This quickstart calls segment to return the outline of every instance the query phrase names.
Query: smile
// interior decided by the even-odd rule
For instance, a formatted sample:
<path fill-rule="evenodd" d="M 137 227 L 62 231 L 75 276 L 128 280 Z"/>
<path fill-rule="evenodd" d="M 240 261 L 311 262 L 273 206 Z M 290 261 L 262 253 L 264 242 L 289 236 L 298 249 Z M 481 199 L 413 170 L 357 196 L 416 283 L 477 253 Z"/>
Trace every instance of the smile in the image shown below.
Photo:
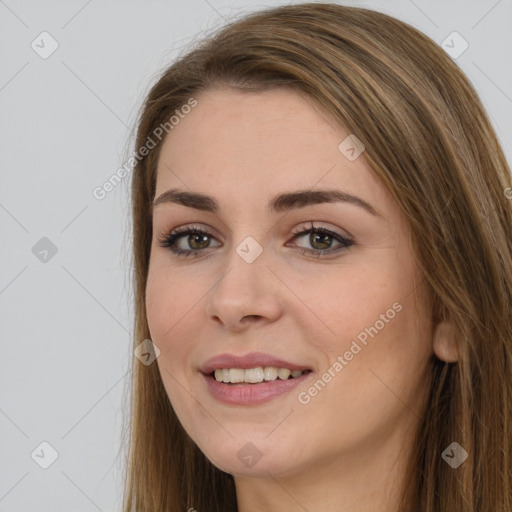
<path fill-rule="evenodd" d="M 234 384 L 245 383 L 250 383 L 254 384 L 266 381 L 274 381 L 278 379 L 285 380 L 291 378 L 296 378 L 305 373 L 301 370 L 292 370 L 285 368 L 279 368 L 271 366 L 265 367 L 258 367 L 247 369 L 234 368 L 228 369 L 215 369 L 214 376 L 217 382 L 221 382 Z"/>
<path fill-rule="evenodd" d="M 249 370 L 249 378 L 251 378 L 251 372 L 254 370 L 258 371 L 260 368 L 243 370 L 235 369 L 230 369 L 226 371 L 230 373 L 235 370 L 235 381 L 237 378 L 237 372 L 244 371 L 244 381 L 230 382 L 219 381 L 214 375 L 220 370 L 207 375 L 201 374 L 205 380 L 209 394 L 216 400 L 224 404 L 242 406 L 249 406 L 262 404 L 287 393 L 306 380 L 310 378 L 313 372 L 309 370 L 296 370 L 295 373 L 300 372 L 296 377 L 292 377 L 290 370 L 281 368 L 271 368 L 267 375 L 283 370 L 282 375 L 289 374 L 284 379 L 276 375 L 276 378 L 267 380 L 263 379 L 256 382 L 245 382 L 245 372 Z M 263 375 L 267 368 L 262 368 Z M 258 374 L 258 379 L 261 375 L 262 374 Z M 224 369 L 221 370 L 223 374 Z"/>

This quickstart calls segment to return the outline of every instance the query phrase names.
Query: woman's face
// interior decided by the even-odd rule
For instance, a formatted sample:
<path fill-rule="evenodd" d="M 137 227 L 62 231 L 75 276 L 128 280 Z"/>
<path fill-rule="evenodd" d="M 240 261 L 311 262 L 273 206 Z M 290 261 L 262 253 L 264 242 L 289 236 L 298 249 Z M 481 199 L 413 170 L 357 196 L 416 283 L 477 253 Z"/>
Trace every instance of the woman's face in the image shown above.
<path fill-rule="evenodd" d="M 197 106 L 181 119 L 164 141 L 158 164 L 156 198 L 169 191 L 210 196 L 211 200 L 188 199 L 160 201 L 153 211 L 153 232 L 146 301 L 151 338 L 161 352 L 156 361 L 168 396 L 185 430 L 210 460 L 220 469 L 241 476 L 258 475 L 291 476 L 302 471 L 333 469 L 334 464 L 354 469 L 373 460 L 381 473 L 396 456 L 418 421 L 428 381 L 432 342 L 429 302 L 410 247 L 408 225 L 384 186 L 376 178 L 348 134 L 308 98 L 286 89 L 257 93 L 235 91 L 225 88 L 197 95 Z M 222 378 L 256 380 L 276 377 L 274 367 L 308 369 L 296 381 L 280 379 L 261 383 L 221 383 L 203 373 L 219 367 Z M 172 246 L 163 247 L 160 242 L 178 227 L 182 230 Z M 218 361 L 205 368 L 209 360 L 225 354 L 241 357 L 243 361 Z M 339 197 L 327 202 L 320 192 L 339 192 Z M 328 232 L 311 233 L 311 226 Z M 172 249 L 186 251 L 186 256 L 175 254 Z M 289 201 L 288 194 L 304 193 Z M 252 360 L 242 358 L 259 352 Z"/>

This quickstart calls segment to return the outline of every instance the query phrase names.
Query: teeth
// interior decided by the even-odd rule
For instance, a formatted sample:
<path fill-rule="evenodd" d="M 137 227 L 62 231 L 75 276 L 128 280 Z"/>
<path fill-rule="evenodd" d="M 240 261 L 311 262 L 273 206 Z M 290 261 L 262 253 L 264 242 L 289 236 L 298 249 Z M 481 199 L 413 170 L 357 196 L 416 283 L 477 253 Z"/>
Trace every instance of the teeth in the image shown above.
<path fill-rule="evenodd" d="M 289 369 L 281 368 L 278 371 L 278 377 L 283 380 L 287 380 L 291 373 L 291 372 Z"/>
<path fill-rule="evenodd" d="M 266 367 L 257 367 L 249 369 L 241 369 L 237 368 L 227 369 L 216 369 L 214 373 L 215 378 L 218 382 L 231 383 L 260 383 L 264 381 L 273 381 L 277 379 L 285 380 L 290 377 L 295 378 L 301 376 L 304 371 L 298 370 L 292 371 L 286 368 Z"/>
<path fill-rule="evenodd" d="M 264 379 L 267 381 L 272 381 L 277 379 L 278 373 L 278 369 L 275 367 L 265 367 L 264 370 Z"/>
<path fill-rule="evenodd" d="M 228 382 L 235 383 L 239 383 L 244 382 L 245 376 L 245 370 L 241 369 L 229 369 L 229 373 Z"/>
<path fill-rule="evenodd" d="M 264 373 L 263 368 L 259 367 L 251 369 L 246 369 L 245 372 L 245 382 L 252 383 L 258 383 L 263 381 L 264 379 Z M 229 370 L 232 371 L 234 370 Z"/>

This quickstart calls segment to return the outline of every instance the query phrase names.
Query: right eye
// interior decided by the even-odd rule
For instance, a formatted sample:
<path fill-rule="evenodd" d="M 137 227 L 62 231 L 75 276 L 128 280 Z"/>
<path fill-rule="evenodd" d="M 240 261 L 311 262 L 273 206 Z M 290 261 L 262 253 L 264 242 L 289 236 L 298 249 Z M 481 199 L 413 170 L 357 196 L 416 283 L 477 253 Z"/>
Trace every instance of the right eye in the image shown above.
<path fill-rule="evenodd" d="M 159 245 L 168 249 L 177 256 L 183 256 L 187 257 L 192 255 L 195 257 L 200 255 L 202 251 L 208 248 L 209 242 L 210 239 L 214 239 L 210 233 L 200 227 L 188 226 L 177 228 L 159 238 Z M 190 248 L 183 248 L 180 244 L 182 238 L 189 247 Z"/>

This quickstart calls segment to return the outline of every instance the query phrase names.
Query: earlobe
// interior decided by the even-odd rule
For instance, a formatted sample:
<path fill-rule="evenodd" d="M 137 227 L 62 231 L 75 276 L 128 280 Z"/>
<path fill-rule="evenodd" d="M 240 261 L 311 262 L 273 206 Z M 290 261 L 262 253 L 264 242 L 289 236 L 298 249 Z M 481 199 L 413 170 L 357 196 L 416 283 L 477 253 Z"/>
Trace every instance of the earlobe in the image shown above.
<path fill-rule="evenodd" d="M 456 330 L 453 324 L 447 320 L 442 321 L 435 327 L 433 337 L 433 350 L 436 356 L 441 360 L 447 362 L 458 362 L 459 356 L 457 342 Z"/>

